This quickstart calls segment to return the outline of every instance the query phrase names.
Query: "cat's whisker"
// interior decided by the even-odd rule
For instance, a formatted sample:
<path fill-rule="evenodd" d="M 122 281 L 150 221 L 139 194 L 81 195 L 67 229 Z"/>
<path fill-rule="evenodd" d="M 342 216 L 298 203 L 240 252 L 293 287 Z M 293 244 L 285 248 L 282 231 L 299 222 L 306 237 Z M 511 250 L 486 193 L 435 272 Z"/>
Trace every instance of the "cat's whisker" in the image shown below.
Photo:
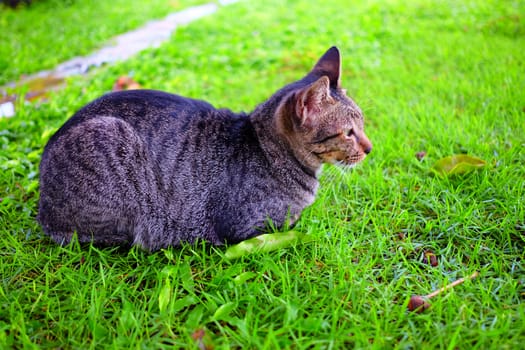
<path fill-rule="evenodd" d="M 335 181 L 341 179 L 342 175 L 344 175 L 344 171 L 337 165 L 330 164 L 332 165 L 325 165 L 323 174 L 324 176 L 322 180 L 329 183 L 332 182 L 336 183 L 340 181 Z"/>

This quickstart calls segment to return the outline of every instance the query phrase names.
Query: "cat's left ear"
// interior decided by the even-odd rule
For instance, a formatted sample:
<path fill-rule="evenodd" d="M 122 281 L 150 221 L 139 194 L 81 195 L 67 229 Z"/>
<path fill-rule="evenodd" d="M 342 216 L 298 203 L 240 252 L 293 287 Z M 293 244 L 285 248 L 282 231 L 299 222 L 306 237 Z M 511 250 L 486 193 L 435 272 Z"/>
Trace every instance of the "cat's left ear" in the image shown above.
<path fill-rule="evenodd" d="M 339 51 L 337 47 L 333 46 L 321 57 L 314 67 L 310 73 L 311 74 L 319 77 L 324 76 L 328 76 L 330 83 L 330 87 L 335 88 L 339 88 L 341 85 L 341 56 Z"/>

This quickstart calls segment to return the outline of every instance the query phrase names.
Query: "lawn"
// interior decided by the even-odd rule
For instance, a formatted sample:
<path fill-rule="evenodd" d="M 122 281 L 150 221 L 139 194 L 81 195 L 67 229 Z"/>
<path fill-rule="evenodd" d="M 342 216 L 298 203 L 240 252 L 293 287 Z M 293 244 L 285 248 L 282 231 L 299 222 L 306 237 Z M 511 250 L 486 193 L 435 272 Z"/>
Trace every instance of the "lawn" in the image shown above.
<path fill-rule="evenodd" d="M 0 86 L 8 82 L 43 69 L 49 69 L 66 60 L 81 55 L 85 55 L 105 44 L 107 40 L 116 35 L 139 26 L 149 20 L 162 17 L 169 13 L 183 8 L 193 4 L 205 3 L 207 0 L 152 0 L 148 1 L 126 0 L 99 1 L 93 0 L 34 0 L 31 6 L 20 5 L 16 10 L 0 5 L 0 75 Z"/>
<path fill-rule="evenodd" d="M 101 68 L 84 77 L 69 79 L 67 86 L 44 102 L 18 105 L 16 117 L 0 120 L 0 348 L 314 348 L 517 349 L 525 342 L 525 55 L 525 1 L 333 1 L 327 2 L 262 0 L 241 2 L 220 9 L 216 14 L 179 29 L 168 43 L 120 64 Z M 90 100 L 110 90 L 119 76 L 128 75 L 146 88 L 160 89 L 207 100 L 218 107 L 249 111 L 283 85 L 303 76 L 327 48 L 336 44 L 343 54 L 343 85 L 366 114 L 366 131 L 375 148 L 357 169 L 347 172 L 329 166 L 324 169 L 317 201 L 305 211 L 296 229 L 314 239 L 308 243 L 228 261 L 224 249 L 203 244 L 187 245 L 150 254 L 137 249 L 103 249 L 75 244 L 61 248 L 46 238 L 35 221 L 38 196 L 38 162 L 46 140 L 72 113 Z M 429 170 L 438 159 L 461 152 L 486 160 L 485 168 L 460 176 L 440 177 Z M 431 299 L 432 307 L 421 314 L 406 311 L 410 295 L 424 295 L 477 270 L 480 276 Z M 438 259 L 431 265 L 422 258 L 433 254 Z M 7 62 L 9 72 L 17 71 L 17 63 Z M 48 50 L 46 61 L 58 59 Z M 426 152 L 420 161 L 415 155 Z"/>

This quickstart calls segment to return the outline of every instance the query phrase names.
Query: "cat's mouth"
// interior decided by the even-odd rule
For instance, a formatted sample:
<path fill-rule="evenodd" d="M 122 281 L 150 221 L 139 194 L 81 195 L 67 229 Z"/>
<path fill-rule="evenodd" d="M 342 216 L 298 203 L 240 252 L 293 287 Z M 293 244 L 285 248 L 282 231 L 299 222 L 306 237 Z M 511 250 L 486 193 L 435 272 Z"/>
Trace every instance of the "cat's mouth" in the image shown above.
<path fill-rule="evenodd" d="M 313 152 L 319 159 L 325 163 L 330 163 L 335 165 L 346 166 L 350 166 L 352 167 L 361 162 L 366 157 L 366 153 L 359 153 L 348 155 L 340 151 L 326 151 L 324 152 Z"/>

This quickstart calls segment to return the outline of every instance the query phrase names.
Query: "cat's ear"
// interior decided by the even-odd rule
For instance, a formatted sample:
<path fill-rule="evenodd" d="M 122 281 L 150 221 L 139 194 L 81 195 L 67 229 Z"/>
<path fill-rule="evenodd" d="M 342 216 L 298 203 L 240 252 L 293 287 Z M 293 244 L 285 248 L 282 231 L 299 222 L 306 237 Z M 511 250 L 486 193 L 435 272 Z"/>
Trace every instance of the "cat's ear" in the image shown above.
<path fill-rule="evenodd" d="M 296 95 L 295 114 L 297 119 L 296 121 L 299 126 L 308 128 L 314 125 L 318 115 L 322 110 L 324 105 L 332 100 L 330 93 L 330 82 L 328 76 L 323 76 L 315 82 L 299 91 Z"/>
<path fill-rule="evenodd" d="M 328 76 L 330 83 L 331 88 L 337 88 L 341 86 L 341 82 L 340 78 L 341 74 L 341 58 L 340 53 L 337 47 L 333 46 L 321 57 L 314 67 L 310 73 L 311 75 L 320 76 Z"/>

